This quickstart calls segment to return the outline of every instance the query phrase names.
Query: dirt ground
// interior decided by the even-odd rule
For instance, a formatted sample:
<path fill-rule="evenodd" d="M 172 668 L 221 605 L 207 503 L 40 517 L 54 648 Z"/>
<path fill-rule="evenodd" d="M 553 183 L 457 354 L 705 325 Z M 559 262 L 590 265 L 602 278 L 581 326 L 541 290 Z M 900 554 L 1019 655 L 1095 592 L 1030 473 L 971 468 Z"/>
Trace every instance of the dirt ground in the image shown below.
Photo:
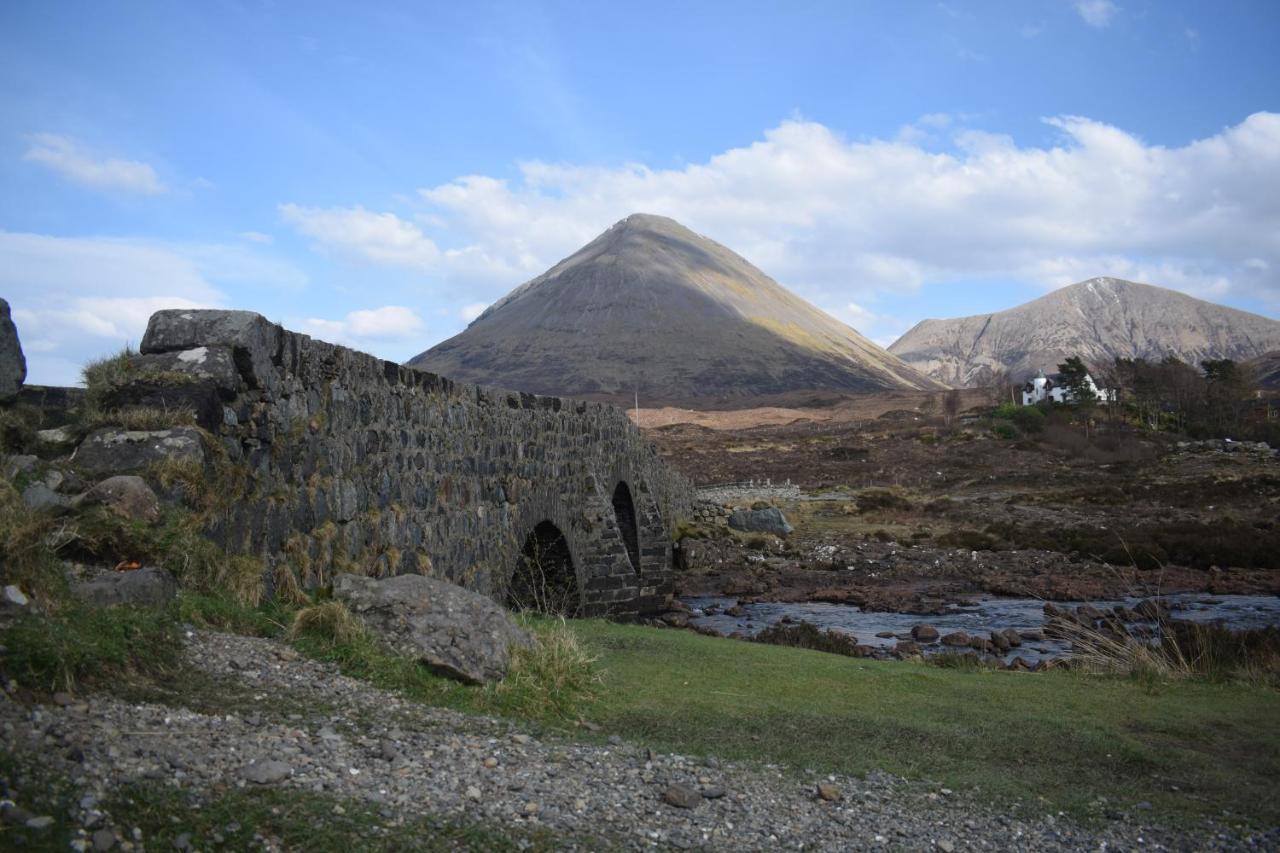
<path fill-rule="evenodd" d="M 638 418 L 667 460 L 701 486 L 749 481 L 794 485 L 798 490 L 742 487 L 717 502 L 743 507 L 765 502 L 780 507 L 795 530 L 786 537 L 735 531 L 716 523 L 689 526 L 683 531 L 681 593 L 734 595 L 746 600 L 846 601 L 880 609 L 927 613 L 975 594 L 1033 595 L 1049 600 L 1081 600 L 1181 592 L 1280 594 L 1280 459 L 1269 449 L 1247 445 L 1180 441 L 1178 436 L 1143 434 L 1098 412 L 1088 425 L 1062 412 L 1051 415 L 1042 430 L 1001 437 L 981 392 L 967 392 L 959 416 L 946 423 L 937 394 L 889 393 L 842 401 L 829 409 L 769 408 L 723 412 L 640 410 Z"/>

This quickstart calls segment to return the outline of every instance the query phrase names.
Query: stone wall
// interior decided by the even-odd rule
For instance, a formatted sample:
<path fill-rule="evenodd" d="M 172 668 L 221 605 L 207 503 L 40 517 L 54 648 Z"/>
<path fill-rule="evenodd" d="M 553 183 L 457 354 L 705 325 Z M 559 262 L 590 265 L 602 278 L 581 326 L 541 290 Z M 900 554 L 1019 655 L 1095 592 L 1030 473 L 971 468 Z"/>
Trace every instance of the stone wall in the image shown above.
<path fill-rule="evenodd" d="M 254 487 L 212 534 L 233 551 L 257 554 L 273 565 L 288 560 L 304 583 L 322 583 L 335 569 L 382 575 L 416 572 L 440 577 L 502 600 L 528 536 L 540 522 L 550 521 L 566 536 L 586 614 L 638 614 L 658 610 L 671 587 L 670 527 L 692 509 L 690 483 L 664 466 L 655 450 L 620 408 L 466 385 L 287 331 L 250 312 L 173 310 L 152 316 L 138 362 L 140 380 L 123 390 L 133 404 L 191 406 L 205 429 L 218 437 L 231 460 L 251 467 Z M 634 503 L 640 566 L 633 566 L 611 502 L 619 482 L 626 482 Z"/>

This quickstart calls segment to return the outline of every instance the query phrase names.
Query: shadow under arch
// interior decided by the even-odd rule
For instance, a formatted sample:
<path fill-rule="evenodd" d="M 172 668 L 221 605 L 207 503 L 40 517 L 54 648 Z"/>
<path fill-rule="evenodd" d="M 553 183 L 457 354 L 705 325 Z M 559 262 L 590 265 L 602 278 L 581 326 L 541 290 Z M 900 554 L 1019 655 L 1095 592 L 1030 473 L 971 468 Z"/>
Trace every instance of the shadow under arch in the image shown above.
<path fill-rule="evenodd" d="M 636 572 L 640 573 L 639 529 L 636 508 L 630 488 L 625 481 L 619 481 L 612 495 L 612 504 L 617 525 L 632 567 Z"/>
<path fill-rule="evenodd" d="M 507 590 L 505 606 L 514 611 L 532 610 L 553 615 L 574 616 L 581 610 L 582 598 L 572 554 L 568 541 L 559 527 L 549 520 L 543 520 L 534 526 L 526 538 Z"/>

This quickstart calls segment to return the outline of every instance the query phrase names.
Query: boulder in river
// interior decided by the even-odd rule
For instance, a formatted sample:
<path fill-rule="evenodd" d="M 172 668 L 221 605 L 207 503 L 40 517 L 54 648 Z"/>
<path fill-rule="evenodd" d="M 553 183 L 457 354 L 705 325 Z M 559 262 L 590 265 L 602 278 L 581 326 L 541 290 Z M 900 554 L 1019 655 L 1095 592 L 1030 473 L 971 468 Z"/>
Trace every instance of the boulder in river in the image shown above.
<path fill-rule="evenodd" d="M 911 630 L 911 635 L 916 642 L 927 643 L 933 643 L 938 641 L 939 637 L 939 632 L 936 627 L 928 624 L 917 624 Z"/>
<path fill-rule="evenodd" d="M 946 646 L 953 647 L 965 647 L 970 646 L 971 638 L 965 631 L 957 631 L 945 635 L 941 637 L 941 643 Z"/>

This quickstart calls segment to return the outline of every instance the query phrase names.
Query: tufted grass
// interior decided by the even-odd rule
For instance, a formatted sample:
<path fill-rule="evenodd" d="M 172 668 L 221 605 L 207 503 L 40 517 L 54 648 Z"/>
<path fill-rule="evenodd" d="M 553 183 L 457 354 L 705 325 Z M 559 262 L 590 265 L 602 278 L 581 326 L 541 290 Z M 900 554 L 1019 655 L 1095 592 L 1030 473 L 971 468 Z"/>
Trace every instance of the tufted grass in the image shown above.
<path fill-rule="evenodd" d="M 1272 794 L 1280 771 L 1280 692 L 1248 685 L 1190 680 L 1172 682 L 1061 672 L 1037 674 L 946 669 L 921 664 L 858 660 L 830 654 L 589 620 L 570 623 L 606 673 L 602 691 L 581 712 L 606 730 L 662 749 L 857 775 L 875 769 L 972 792 L 1003 805 L 1019 801 L 1033 813 L 1064 811 L 1086 819 L 1146 802 L 1154 806 L 1147 819 L 1189 821 L 1205 817 L 1273 825 L 1280 820 L 1280 803 Z"/>

